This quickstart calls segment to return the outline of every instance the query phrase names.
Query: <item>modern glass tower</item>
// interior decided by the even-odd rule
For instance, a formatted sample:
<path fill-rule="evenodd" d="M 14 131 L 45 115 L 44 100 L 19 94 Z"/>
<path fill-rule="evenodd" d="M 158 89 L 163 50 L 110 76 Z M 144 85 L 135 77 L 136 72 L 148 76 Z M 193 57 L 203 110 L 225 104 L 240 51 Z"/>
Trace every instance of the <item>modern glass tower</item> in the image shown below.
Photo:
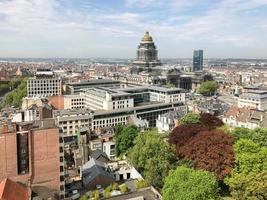
<path fill-rule="evenodd" d="M 137 59 L 132 63 L 135 65 L 142 67 L 153 67 L 157 65 L 161 65 L 160 59 L 159 61 L 158 58 L 158 52 L 152 38 L 149 34 L 149 32 L 146 32 L 141 41 L 139 47 L 138 45 L 137 54 Z"/>
<path fill-rule="evenodd" d="M 194 50 L 193 53 L 193 71 L 202 71 L 203 69 L 203 50 Z"/>

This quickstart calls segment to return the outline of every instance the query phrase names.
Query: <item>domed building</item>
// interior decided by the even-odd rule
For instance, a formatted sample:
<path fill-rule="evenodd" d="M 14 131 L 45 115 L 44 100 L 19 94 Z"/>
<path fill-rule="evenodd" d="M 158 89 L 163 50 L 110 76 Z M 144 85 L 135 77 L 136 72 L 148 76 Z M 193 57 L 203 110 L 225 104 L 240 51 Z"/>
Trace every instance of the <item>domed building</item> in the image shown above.
<path fill-rule="evenodd" d="M 146 32 L 141 40 L 139 47 L 138 45 L 137 54 L 137 59 L 132 63 L 135 65 L 140 67 L 144 67 L 148 68 L 156 66 L 161 64 L 160 60 L 158 60 L 158 52 L 152 38 L 149 34 L 149 32 Z"/>

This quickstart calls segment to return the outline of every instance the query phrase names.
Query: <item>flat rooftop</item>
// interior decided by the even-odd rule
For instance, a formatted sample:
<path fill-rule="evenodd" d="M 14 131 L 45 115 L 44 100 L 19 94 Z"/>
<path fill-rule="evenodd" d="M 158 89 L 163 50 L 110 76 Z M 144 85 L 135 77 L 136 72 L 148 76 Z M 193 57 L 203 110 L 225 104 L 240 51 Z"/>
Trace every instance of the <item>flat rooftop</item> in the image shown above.
<path fill-rule="evenodd" d="M 121 195 L 109 198 L 107 199 L 112 200 L 137 200 L 141 199 L 148 200 L 157 200 L 161 199 L 150 189 L 152 188 L 143 188 L 145 189 L 141 189 L 138 191 L 132 192 L 128 194 Z"/>
<path fill-rule="evenodd" d="M 77 82 L 73 82 L 67 83 L 67 85 L 71 86 L 75 86 L 90 85 L 100 84 L 111 83 L 120 83 L 120 81 L 118 81 L 110 79 L 91 79 L 87 81 Z"/>

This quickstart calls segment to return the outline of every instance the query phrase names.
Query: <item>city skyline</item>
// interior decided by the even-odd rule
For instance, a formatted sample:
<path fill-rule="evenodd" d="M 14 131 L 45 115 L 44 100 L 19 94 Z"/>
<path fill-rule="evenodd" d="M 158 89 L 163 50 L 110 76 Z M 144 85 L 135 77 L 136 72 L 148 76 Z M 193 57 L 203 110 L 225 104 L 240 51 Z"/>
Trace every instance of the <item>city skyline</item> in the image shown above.
<path fill-rule="evenodd" d="M 14 0 L 8 1 L 0 0 L 0 53 L 0 57 L 74 57 L 87 58 L 91 57 L 108 58 L 136 58 L 136 48 L 146 30 L 150 32 L 159 51 L 159 58 L 191 58 L 194 49 L 204 49 L 206 58 L 266 58 L 267 46 L 266 36 L 267 32 L 267 0 L 250 0 L 246 1 L 236 0 L 228 0 L 216 1 L 206 0 L 202 1 L 196 0 L 189 1 L 179 0 L 160 1 L 152 0 L 124 0 L 100 1 L 92 0 L 88 1 L 82 0 L 77 1 L 71 0 Z"/>

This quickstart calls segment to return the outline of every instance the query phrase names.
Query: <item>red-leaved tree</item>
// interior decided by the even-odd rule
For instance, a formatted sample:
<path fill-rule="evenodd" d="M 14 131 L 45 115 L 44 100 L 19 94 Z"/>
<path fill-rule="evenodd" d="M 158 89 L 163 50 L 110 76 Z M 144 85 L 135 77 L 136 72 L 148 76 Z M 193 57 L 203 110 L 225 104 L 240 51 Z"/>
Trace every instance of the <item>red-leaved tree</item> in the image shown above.
<path fill-rule="evenodd" d="M 169 143 L 174 144 L 177 148 L 177 152 L 179 152 L 179 147 L 183 146 L 185 144 L 193 137 L 201 131 L 204 131 L 209 130 L 206 127 L 199 124 L 184 124 L 186 125 L 181 125 L 177 127 L 170 133 L 169 138 Z"/>
<path fill-rule="evenodd" d="M 200 116 L 200 124 L 209 128 L 209 129 L 213 129 L 217 127 L 219 127 L 225 124 L 222 121 L 222 120 L 215 116 L 211 114 L 207 113 L 201 113 Z"/>
<path fill-rule="evenodd" d="M 178 150 L 179 156 L 192 160 L 195 167 L 205 170 L 207 170 L 215 173 L 219 181 L 224 179 L 223 178 L 231 173 L 233 167 L 234 161 L 233 145 L 234 139 L 233 137 L 221 131 L 212 130 L 210 131 L 202 131 L 197 134 L 189 140 L 181 145 L 178 146 L 179 152 Z"/>

